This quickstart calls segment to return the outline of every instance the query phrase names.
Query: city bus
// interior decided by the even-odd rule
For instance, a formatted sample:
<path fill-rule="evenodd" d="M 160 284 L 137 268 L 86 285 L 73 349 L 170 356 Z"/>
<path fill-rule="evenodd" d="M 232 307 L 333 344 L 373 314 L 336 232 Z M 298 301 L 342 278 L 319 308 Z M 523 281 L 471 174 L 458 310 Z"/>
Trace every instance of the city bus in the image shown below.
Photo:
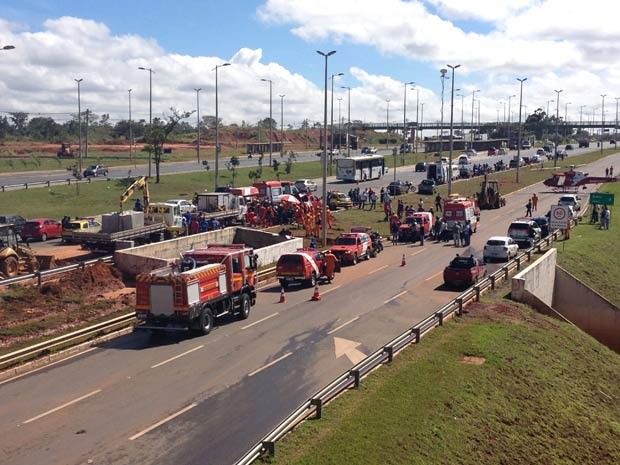
<path fill-rule="evenodd" d="M 364 181 L 373 179 L 377 179 L 386 174 L 388 169 L 385 166 L 385 159 L 383 155 L 372 155 L 368 156 L 354 156 L 347 158 L 341 158 L 337 159 L 337 166 L 336 179 L 347 182 Z"/>

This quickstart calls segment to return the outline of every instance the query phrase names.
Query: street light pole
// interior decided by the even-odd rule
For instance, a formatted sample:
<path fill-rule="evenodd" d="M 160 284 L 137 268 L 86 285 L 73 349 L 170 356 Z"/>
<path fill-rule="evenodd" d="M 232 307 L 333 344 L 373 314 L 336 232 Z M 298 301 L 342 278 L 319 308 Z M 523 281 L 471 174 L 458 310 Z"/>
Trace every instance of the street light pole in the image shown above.
<path fill-rule="evenodd" d="M 273 123 L 272 116 L 272 80 L 264 78 L 260 80 L 264 82 L 269 82 L 269 109 L 270 107 L 269 117 L 270 121 L 269 122 L 269 165 L 272 166 L 272 154 L 273 150 L 272 143 L 272 132 L 273 128 L 272 121 Z"/>
<path fill-rule="evenodd" d="M 138 67 L 139 70 L 149 71 L 149 128 L 152 132 L 152 74 L 155 72 L 150 68 L 142 67 Z M 153 153 L 149 152 L 148 175 L 149 179 L 151 177 L 152 167 L 152 154 Z"/>
<path fill-rule="evenodd" d="M 386 115 L 386 150 L 389 150 L 389 146 L 388 142 L 389 138 L 389 107 L 390 99 L 386 99 L 387 106 Z"/>
<path fill-rule="evenodd" d="M 480 91 L 479 89 L 477 90 L 472 91 L 472 104 L 471 119 L 470 140 L 470 148 L 473 149 L 473 143 L 474 123 L 474 110 L 475 94 Z"/>
<path fill-rule="evenodd" d="M 419 132 L 420 132 L 418 115 L 419 117 L 419 86 L 416 86 L 416 124 L 414 142 L 414 149 L 417 154 L 418 146 Z"/>
<path fill-rule="evenodd" d="M 461 97 L 461 134 L 463 138 L 464 136 L 464 95 L 462 94 L 458 94 L 456 95 Z"/>
<path fill-rule="evenodd" d="M 614 137 L 615 139 L 617 135 L 618 125 L 618 102 L 620 99 L 620 97 L 615 97 L 616 103 L 616 113 L 615 124 Z"/>
<path fill-rule="evenodd" d="M 565 113 L 564 117 L 565 133 L 565 138 L 568 134 L 568 124 L 567 113 L 567 109 L 568 105 L 572 104 L 572 102 L 568 102 L 566 103 L 565 104 Z"/>
<path fill-rule="evenodd" d="M 334 130 L 333 132 L 334 124 L 333 120 L 334 106 L 334 81 L 335 77 L 342 76 L 345 74 L 341 72 L 340 73 L 332 74 L 330 78 L 331 80 L 331 102 L 330 121 L 331 119 L 330 128 L 330 141 L 329 164 L 329 172 L 330 176 L 332 175 L 333 165 L 333 160 L 334 138 Z"/>
<path fill-rule="evenodd" d="M 556 100 L 556 141 L 555 146 L 554 163 L 554 167 L 558 166 L 557 165 L 558 152 L 559 138 L 559 99 L 560 93 L 564 90 L 553 90 L 555 91 L 557 95 Z"/>
<path fill-rule="evenodd" d="M 284 141 L 283 122 L 283 100 L 286 95 L 284 94 L 279 94 L 279 96 L 281 100 L 281 138 L 280 136 L 281 142 L 281 156 L 283 156 L 284 152 Z"/>
<path fill-rule="evenodd" d="M 444 110 L 444 86 L 445 76 L 448 70 L 444 69 L 440 69 L 441 77 L 440 75 L 442 89 L 441 92 L 441 99 L 440 122 L 440 142 L 441 152 L 443 152 L 443 132 Z"/>
<path fill-rule="evenodd" d="M 129 126 L 129 159 L 131 162 L 132 158 L 132 145 L 133 139 L 132 124 L 132 120 L 131 95 L 132 89 L 128 89 L 129 105 L 129 122 L 128 120 Z"/>
<path fill-rule="evenodd" d="M 602 116 L 601 125 L 601 143 L 600 141 L 601 149 L 601 155 L 603 152 L 604 130 L 605 124 L 605 116 L 604 107 L 606 94 L 601 94 L 602 100 L 602 107 L 601 112 Z"/>
<path fill-rule="evenodd" d="M 344 98 L 338 98 L 338 145 L 339 151 L 341 148 L 341 103 L 343 99 Z"/>
<path fill-rule="evenodd" d="M 424 141 L 423 136 L 423 125 L 424 107 L 425 102 L 421 102 L 423 103 L 420 103 L 421 108 L 420 121 L 420 126 L 419 137 L 422 141 L 423 142 Z"/>
<path fill-rule="evenodd" d="M 327 201 L 327 126 L 327 91 L 328 69 L 328 57 L 336 53 L 334 49 L 333 51 L 327 52 L 318 51 L 316 52 L 325 58 L 324 83 L 324 113 L 323 136 L 322 174 L 322 198 L 321 221 L 322 243 L 323 247 L 327 245 L 327 210 L 328 206 Z"/>
<path fill-rule="evenodd" d="M 81 103 L 80 84 L 83 80 L 83 78 L 73 80 L 77 83 L 78 109 L 78 115 L 79 137 L 79 173 L 82 174 L 82 134 L 81 111 Z"/>
<path fill-rule="evenodd" d="M 581 105 L 580 108 L 580 130 L 582 129 L 581 127 L 582 123 L 583 109 L 588 105 Z"/>
<path fill-rule="evenodd" d="M 221 67 L 230 66 L 230 63 L 224 63 L 216 66 L 211 71 L 215 70 L 215 120 L 216 130 L 215 153 L 215 188 L 219 187 L 219 156 L 220 152 L 219 135 L 219 120 L 218 79 L 218 68 Z"/>
<path fill-rule="evenodd" d="M 408 82 L 404 83 L 404 93 L 403 116 L 403 150 L 402 157 L 401 161 L 404 166 L 404 158 L 407 145 L 406 114 L 406 107 L 407 101 L 406 94 L 407 86 L 409 85 L 413 85 L 416 83 L 412 82 Z"/>
<path fill-rule="evenodd" d="M 351 87 L 345 86 L 341 86 L 342 89 L 347 89 L 348 91 L 348 114 L 347 135 L 346 139 L 347 143 L 347 157 L 350 157 L 350 134 L 351 116 L 350 112 L 351 108 L 351 103 L 350 99 L 351 93 Z"/>
<path fill-rule="evenodd" d="M 448 187 L 448 195 L 452 194 L 452 167 L 453 145 L 453 128 L 454 92 L 455 70 L 462 65 L 452 65 L 448 64 L 447 66 L 452 70 L 451 83 L 451 99 L 450 122 L 450 136 L 449 159 L 449 164 Z"/>
<path fill-rule="evenodd" d="M 520 83 L 520 88 L 519 111 L 519 115 L 518 138 L 517 160 L 516 167 L 516 183 L 520 183 L 520 163 L 521 159 L 520 155 L 521 145 L 521 134 L 522 110 L 521 112 L 522 104 L 523 84 L 528 78 L 516 78 Z"/>
<path fill-rule="evenodd" d="M 195 88 L 196 93 L 197 109 L 197 143 L 196 147 L 197 151 L 197 161 L 200 165 L 200 156 L 201 138 L 200 115 L 200 103 L 199 94 L 202 89 L 200 88 Z"/>

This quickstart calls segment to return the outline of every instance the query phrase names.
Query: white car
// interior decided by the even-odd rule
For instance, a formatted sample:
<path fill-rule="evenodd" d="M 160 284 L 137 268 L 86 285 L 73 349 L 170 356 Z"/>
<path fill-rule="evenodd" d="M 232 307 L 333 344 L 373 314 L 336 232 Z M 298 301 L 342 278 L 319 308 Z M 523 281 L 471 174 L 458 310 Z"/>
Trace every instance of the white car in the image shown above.
<path fill-rule="evenodd" d="M 491 259 L 495 259 L 508 260 L 516 256 L 518 252 L 519 246 L 512 238 L 504 236 L 493 236 L 487 240 L 487 242 L 484 247 L 483 255 L 483 259 L 485 263 Z"/>
<path fill-rule="evenodd" d="M 539 163 L 542 161 L 541 157 L 538 153 L 533 155 L 530 158 L 530 163 Z"/>
<path fill-rule="evenodd" d="M 578 212 L 581 208 L 580 196 L 574 194 L 566 194 L 562 195 L 558 201 L 558 205 L 569 206 L 574 210 Z"/>
<path fill-rule="evenodd" d="M 300 192 L 315 192 L 317 189 L 317 184 L 313 181 L 309 179 L 297 179 L 294 184 Z"/>
<path fill-rule="evenodd" d="M 476 150 L 472 148 L 468 148 L 466 151 L 466 152 L 470 157 L 474 156 L 478 155 L 477 154 Z"/>
<path fill-rule="evenodd" d="M 180 209 L 181 214 L 188 212 L 195 212 L 197 209 L 196 205 L 194 205 L 191 201 L 183 199 L 170 199 L 172 200 L 167 200 L 163 203 L 172 204 L 173 204 L 179 207 Z"/>

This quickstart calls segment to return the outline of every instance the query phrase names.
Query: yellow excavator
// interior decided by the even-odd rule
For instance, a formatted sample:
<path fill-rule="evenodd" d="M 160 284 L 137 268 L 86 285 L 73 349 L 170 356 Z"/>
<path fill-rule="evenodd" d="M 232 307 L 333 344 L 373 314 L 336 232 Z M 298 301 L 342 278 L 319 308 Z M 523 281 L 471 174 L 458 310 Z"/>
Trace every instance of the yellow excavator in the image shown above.
<path fill-rule="evenodd" d="M 150 200 L 148 188 L 148 177 L 144 176 L 137 179 L 129 186 L 121 196 L 120 201 L 120 212 L 124 211 L 123 210 L 123 204 L 133 195 L 136 190 L 142 190 L 143 194 L 143 203 L 141 206 L 141 210 L 145 211 L 148 205 Z"/>
<path fill-rule="evenodd" d="M 33 250 L 29 247 L 19 244 L 15 225 L 10 224 L 6 225 L 0 225 L 0 279 L 16 277 L 20 272 L 25 273 L 33 273 L 43 269 L 49 269 L 55 266 L 53 256 L 36 256 Z"/>

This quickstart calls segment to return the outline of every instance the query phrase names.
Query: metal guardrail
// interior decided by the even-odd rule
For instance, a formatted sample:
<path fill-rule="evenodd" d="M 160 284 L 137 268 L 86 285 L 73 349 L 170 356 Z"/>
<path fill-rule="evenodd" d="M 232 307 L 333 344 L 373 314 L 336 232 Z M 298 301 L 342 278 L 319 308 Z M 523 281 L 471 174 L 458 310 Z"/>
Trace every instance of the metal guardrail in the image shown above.
<path fill-rule="evenodd" d="M 108 263 L 113 262 L 113 256 L 105 256 L 95 259 L 89 260 L 75 264 L 37 272 L 12 278 L 2 279 L 0 281 L 0 286 L 5 286 L 33 279 L 37 279 L 37 285 L 40 287 L 42 283 L 42 278 L 46 276 L 51 276 L 64 273 L 78 269 L 83 269 L 87 266 L 91 266 L 99 262 L 104 262 Z"/>
<path fill-rule="evenodd" d="M 532 247 L 519 254 L 494 273 L 488 276 L 463 292 L 429 316 L 390 341 L 338 377 L 303 403 L 289 415 L 259 442 L 248 451 L 237 461 L 235 465 L 248 465 L 264 454 L 275 455 L 275 443 L 282 438 L 297 425 L 310 416 L 314 414 L 315 418 L 321 418 L 323 406 L 346 389 L 359 387 L 361 379 L 378 366 L 386 362 L 391 362 L 396 353 L 412 343 L 419 343 L 422 336 L 438 326 L 442 326 L 444 321 L 454 314 L 458 316 L 462 315 L 463 308 L 471 302 L 479 301 L 481 293 L 487 290 L 494 290 L 497 283 L 503 280 L 507 282 L 512 271 L 520 271 L 525 260 L 531 261 L 533 252 L 541 252 L 543 248 L 548 248 L 561 234 L 559 230 L 555 230 L 549 236 L 539 241 Z"/>
<path fill-rule="evenodd" d="M 66 185 L 90 183 L 92 182 L 92 176 L 87 178 L 78 180 L 79 179 L 71 178 L 56 180 L 38 181 L 6 185 L 0 185 L 0 192 L 5 192 L 9 190 L 28 189 L 31 187 L 39 187 L 43 186 L 50 187 L 53 185 L 67 184 Z M 128 176 L 110 177 L 106 176 L 105 178 L 107 181 L 115 179 L 126 179 Z"/>
<path fill-rule="evenodd" d="M 64 348 L 97 336 L 117 330 L 134 323 L 135 319 L 135 312 L 131 312 L 91 326 L 37 344 L 0 356 L 0 371 L 6 368 L 14 366 L 20 363 L 40 357 L 60 348 Z M 271 267 L 257 272 L 257 282 L 267 281 L 275 276 L 275 267 Z M 75 269 L 82 267 L 82 264 L 68 266 L 63 268 Z M 96 262 L 100 260 L 94 260 L 90 262 Z M 111 261 L 111 257 L 106 257 Z M 89 262 L 82 262 L 85 264 Z"/>

